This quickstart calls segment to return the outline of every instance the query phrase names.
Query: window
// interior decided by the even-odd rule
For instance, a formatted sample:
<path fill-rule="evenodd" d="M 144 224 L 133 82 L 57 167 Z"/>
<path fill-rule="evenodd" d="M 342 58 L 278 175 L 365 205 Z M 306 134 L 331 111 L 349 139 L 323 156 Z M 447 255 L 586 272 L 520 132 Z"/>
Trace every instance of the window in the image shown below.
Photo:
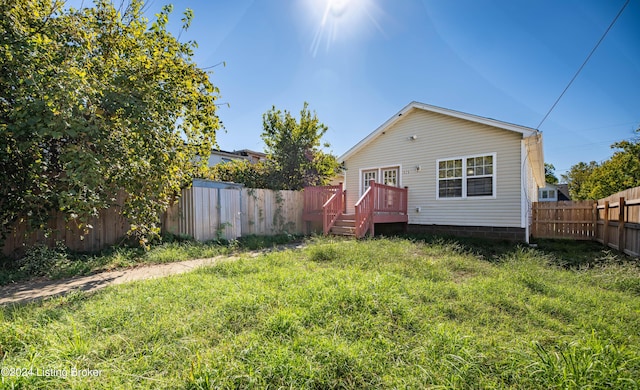
<path fill-rule="evenodd" d="M 397 168 L 393 168 L 391 169 L 382 169 L 382 173 L 383 183 L 385 185 L 397 187 L 398 170 Z"/>
<path fill-rule="evenodd" d="M 440 161 L 438 171 L 439 169 L 439 197 L 444 197 L 448 198 L 455 197 L 462 197 L 462 188 L 463 176 L 462 159 L 453 160 Z"/>
<path fill-rule="evenodd" d="M 556 199 L 556 194 L 555 190 L 540 190 L 540 199 Z"/>
<path fill-rule="evenodd" d="M 373 180 L 377 183 L 381 183 L 385 185 L 397 187 L 400 186 L 400 170 L 399 166 L 393 166 L 391 167 L 375 168 L 363 170 L 361 172 L 361 178 L 362 182 L 361 189 L 361 195 L 365 193 L 370 186 L 370 181 Z"/>
<path fill-rule="evenodd" d="M 362 193 L 366 192 L 366 191 L 370 186 L 370 180 L 372 180 L 376 181 L 377 172 L 377 168 L 376 170 L 372 170 L 366 171 L 363 172 L 363 188 Z"/>
<path fill-rule="evenodd" d="M 467 168 L 467 196 L 493 196 L 493 156 L 480 156 L 482 157 L 466 158 Z"/>
<path fill-rule="evenodd" d="M 495 155 L 490 155 L 475 156 L 444 160 L 438 160 L 438 198 L 490 197 L 495 196 L 494 181 L 494 165 Z"/>

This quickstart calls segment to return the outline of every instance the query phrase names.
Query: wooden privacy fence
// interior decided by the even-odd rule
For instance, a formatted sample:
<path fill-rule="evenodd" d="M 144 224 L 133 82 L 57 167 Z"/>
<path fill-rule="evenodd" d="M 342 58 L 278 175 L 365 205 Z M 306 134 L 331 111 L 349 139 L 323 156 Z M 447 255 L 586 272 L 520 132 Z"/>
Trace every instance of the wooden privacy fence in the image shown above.
<path fill-rule="evenodd" d="M 534 202 L 532 208 L 532 236 L 539 238 L 567 238 L 577 240 L 593 240 L 595 236 L 596 217 L 595 208 L 595 202 L 588 200 L 585 201 Z"/>
<path fill-rule="evenodd" d="M 68 248 L 78 252 L 94 252 L 116 243 L 124 237 L 130 228 L 130 223 L 121 215 L 121 207 L 113 206 L 112 208 L 101 210 L 97 217 L 89 219 L 88 224 L 91 228 L 86 230 L 75 227 L 73 223 L 67 229 L 66 215 L 60 212 L 54 212 L 50 217 L 45 229 L 27 233 L 27 221 L 15 225 L 13 230 L 8 236 L 2 245 L 2 254 L 9 256 L 20 256 L 25 248 L 39 244 L 51 247 L 61 240 Z M 122 204 L 125 196 L 119 195 L 115 203 Z"/>
<path fill-rule="evenodd" d="M 635 187 L 596 201 L 537 202 L 532 205 L 532 236 L 536 238 L 568 238 L 576 240 L 593 240 L 635 257 L 640 256 L 640 206 L 640 187 Z"/>
<path fill-rule="evenodd" d="M 303 212 L 303 194 L 298 191 L 276 191 L 261 189 L 246 189 L 194 187 L 183 190 L 179 202 L 168 211 L 165 226 L 166 231 L 176 234 L 188 235 L 199 241 L 204 241 L 216 239 L 225 239 L 229 240 L 248 235 L 270 235 L 282 233 L 301 234 L 303 230 L 302 216 Z"/>
<path fill-rule="evenodd" d="M 194 183 L 194 187 L 182 191 L 182 196 L 177 204 L 170 208 L 161 218 L 163 231 L 191 236 L 200 241 L 216 239 L 232 239 L 248 235 L 271 235 L 281 233 L 302 234 L 303 194 L 299 191 L 274 191 L 261 189 L 233 188 L 225 188 L 225 184 L 211 188 Z M 18 224 L 2 245 L 2 254 L 9 256 L 19 256 L 24 248 L 39 244 L 53 247 L 57 241 L 62 241 L 66 247 L 74 251 L 85 252 L 98 251 L 121 241 L 131 226 L 123 216 L 118 206 L 100 211 L 99 216 L 88 221 L 92 228 L 85 231 L 75 228 L 66 229 L 65 216 L 61 213 L 53 213 L 47 226 L 49 234 L 41 230 L 26 235 L 26 224 Z M 122 204 L 123 198 L 116 203 Z"/>
<path fill-rule="evenodd" d="M 598 217 L 596 229 L 595 240 L 603 244 L 626 253 L 632 256 L 640 257 L 640 206 L 640 187 L 636 187 L 613 195 L 597 201 L 597 215 Z"/>

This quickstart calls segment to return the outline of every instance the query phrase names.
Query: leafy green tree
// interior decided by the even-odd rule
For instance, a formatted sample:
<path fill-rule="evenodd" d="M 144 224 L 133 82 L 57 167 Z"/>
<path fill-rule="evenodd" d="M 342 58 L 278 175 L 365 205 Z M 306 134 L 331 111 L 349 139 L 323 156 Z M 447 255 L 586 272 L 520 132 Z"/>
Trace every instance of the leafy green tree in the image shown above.
<path fill-rule="evenodd" d="M 321 138 L 329 128 L 318 120 L 316 112 L 311 113 L 306 102 L 305 102 L 298 121 L 287 111 L 282 112 L 274 107 L 263 115 L 263 132 L 261 136 L 265 143 L 268 162 L 271 166 L 272 175 L 270 184 L 272 189 L 281 189 L 300 190 L 306 186 L 325 185 L 339 172 L 340 166 L 335 156 L 321 151 L 321 145 L 326 148 L 331 146 L 327 143 L 321 144 Z"/>
<path fill-rule="evenodd" d="M 568 184 L 571 195 L 574 199 L 600 199 L 629 188 L 640 186 L 640 138 L 632 141 L 621 141 L 610 146 L 614 149 L 618 149 L 611 158 L 598 165 L 594 160 L 588 164 L 582 162 L 574 165 L 564 178 Z M 635 132 L 640 133 L 640 129 Z"/>
<path fill-rule="evenodd" d="M 197 155 L 203 155 L 212 149 L 219 124 L 215 104 L 219 91 L 210 81 L 207 73 L 196 66 L 192 59 L 195 42 L 180 42 L 166 30 L 172 7 L 166 5 L 152 24 L 142 15 L 143 0 L 130 0 L 124 9 L 116 9 L 109 0 L 96 0 L 93 7 L 77 10 L 63 8 L 64 2 L 57 0 L 36 0 L 26 1 L 0 0 L 0 183 L 0 219 L 3 237 L 17 220 L 25 220 L 34 228 L 43 227 L 52 210 L 64 211 L 69 223 L 87 228 L 86 221 L 103 209 L 112 207 L 119 195 L 124 195 L 123 212 L 132 225 L 132 231 L 141 241 L 158 232 L 158 215 L 168 205 L 196 168 Z M 182 22 L 187 29 L 193 15 L 188 9 Z"/>
<path fill-rule="evenodd" d="M 592 199 L 589 197 L 590 187 L 589 178 L 598 165 L 594 160 L 588 163 L 581 162 L 572 166 L 568 172 L 562 176 L 563 181 L 567 183 L 571 198 L 575 200 L 579 200 Z"/>
<path fill-rule="evenodd" d="M 613 144 L 612 148 L 621 149 L 614 153 L 612 157 L 601 164 L 592 172 L 587 181 L 585 188 L 587 198 L 592 199 L 599 199 L 630 188 L 640 186 L 640 142 L 637 140 L 632 142 L 628 141 L 623 141 Z"/>
<path fill-rule="evenodd" d="M 554 165 L 549 163 L 545 163 L 544 165 L 545 171 L 545 179 L 546 183 L 553 184 L 557 184 L 559 181 L 555 174 L 555 169 Z"/>

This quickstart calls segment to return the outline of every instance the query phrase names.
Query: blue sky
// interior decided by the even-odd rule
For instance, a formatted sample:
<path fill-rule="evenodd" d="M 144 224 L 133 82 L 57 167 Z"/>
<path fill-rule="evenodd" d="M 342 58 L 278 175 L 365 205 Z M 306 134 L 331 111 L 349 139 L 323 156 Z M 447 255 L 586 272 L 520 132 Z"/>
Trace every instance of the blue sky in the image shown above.
<path fill-rule="evenodd" d="M 336 156 L 343 153 L 411 101 L 416 101 L 536 128 L 607 28 L 626 0 L 275 0 L 189 1 L 151 0 L 148 4 L 149 17 L 168 1 L 175 6 L 170 28 L 177 34 L 184 8 L 194 9 L 195 18 L 190 29 L 181 35 L 181 40 L 197 40 L 196 61 L 203 68 L 224 61 L 226 65 L 213 68 L 211 79 L 220 89 L 223 101 L 231 106 L 220 106 L 219 115 L 226 129 L 218 134 L 219 147 L 225 150 L 247 149 L 262 150 L 262 114 L 274 106 L 297 114 L 306 100 L 329 129 L 325 137 Z M 580 161 L 601 161 L 611 156 L 610 143 L 632 138 L 640 123 L 640 0 L 632 0 L 584 69 L 540 129 L 544 135 L 545 160 L 555 165 L 558 175 Z"/>

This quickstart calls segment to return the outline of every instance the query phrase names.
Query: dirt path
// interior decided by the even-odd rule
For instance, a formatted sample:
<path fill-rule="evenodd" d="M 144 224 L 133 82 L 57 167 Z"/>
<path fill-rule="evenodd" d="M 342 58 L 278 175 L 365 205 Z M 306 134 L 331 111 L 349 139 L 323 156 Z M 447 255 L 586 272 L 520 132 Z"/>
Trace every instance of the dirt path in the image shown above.
<path fill-rule="evenodd" d="M 256 251 L 230 256 L 219 256 L 212 258 L 200 259 L 171 263 L 144 266 L 135 268 L 104 272 L 88 276 L 71 278 L 59 280 L 31 281 L 7 285 L 0 287 L 0 305 L 20 304 L 35 300 L 66 294 L 73 291 L 94 291 L 107 286 L 120 284 L 135 281 L 163 277 L 188 272 L 200 267 L 213 265 L 223 261 L 232 261 L 244 256 L 255 257 L 274 250 L 297 249 L 304 247 L 304 244 L 294 244 L 260 251 Z"/>

